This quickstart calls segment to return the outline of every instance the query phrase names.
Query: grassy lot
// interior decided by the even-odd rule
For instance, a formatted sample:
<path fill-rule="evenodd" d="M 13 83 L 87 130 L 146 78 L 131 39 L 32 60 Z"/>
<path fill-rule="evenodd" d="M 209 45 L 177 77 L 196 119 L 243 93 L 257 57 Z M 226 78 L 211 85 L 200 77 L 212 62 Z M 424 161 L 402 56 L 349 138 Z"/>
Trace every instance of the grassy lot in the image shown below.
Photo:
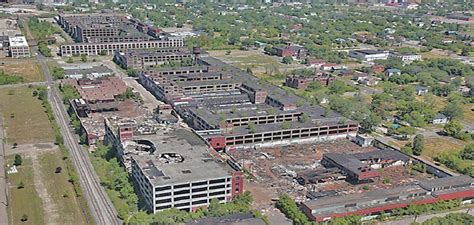
<path fill-rule="evenodd" d="M 5 64 L 0 64 L 0 70 L 2 70 L 7 74 L 11 75 L 15 75 L 23 77 L 25 80 L 25 82 L 35 82 L 44 81 L 45 79 L 40 67 L 40 65 L 33 59 L 2 59 L 2 63 L 4 63 Z"/>
<path fill-rule="evenodd" d="M 0 88 L 0 114 L 3 116 L 5 125 L 7 141 L 9 144 L 16 143 L 20 144 L 27 143 L 52 142 L 54 137 L 50 122 L 43 110 L 41 103 L 37 98 L 32 96 L 33 89 L 25 87 L 19 87 L 17 88 Z"/>
<path fill-rule="evenodd" d="M 8 211 L 10 224 L 14 225 L 19 224 L 25 225 L 26 224 L 31 224 L 38 225 L 45 224 L 43 212 L 42 202 L 37 193 L 33 181 L 32 161 L 28 159 L 24 159 L 22 165 L 18 167 L 18 173 L 8 175 L 9 187 L 9 193 L 10 195 Z M 10 155 L 7 159 L 7 163 L 11 165 L 13 162 L 14 157 Z M 28 221 L 22 223 L 21 218 L 24 214 L 28 216 Z M 25 188 L 19 189 L 17 188 L 20 182 L 23 182 Z"/>
<path fill-rule="evenodd" d="M 474 108 L 474 104 L 467 104 L 463 106 L 464 112 L 464 121 L 468 122 L 469 123 L 474 124 L 474 112 L 470 109 Z"/>
<path fill-rule="evenodd" d="M 58 208 L 58 214 L 61 215 L 58 222 L 61 224 L 86 224 L 82 212 L 75 195 L 73 187 L 68 181 L 69 177 L 66 170 L 66 166 L 59 151 L 44 153 L 39 157 L 42 175 L 49 179 L 44 179 L 45 185 L 53 201 Z M 59 167 L 63 168 L 62 173 L 56 173 L 56 168 Z"/>
<path fill-rule="evenodd" d="M 423 155 L 431 159 L 441 152 L 449 152 L 453 154 L 456 154 L 468 143 L 457 139 L 441 136 L 439 137 L 429 137 L 425 138 L 425 149 L 422 154 Z"/>
<path fill-rule="evenodd" d="M 439 50 L 433 49 L 433 50 L 429 52 L 425 52 L 421 53 L 422 57 L 425 59 L 432 59 L 445 58 L 449 58 L 449 57 L 446 53 Z"/>
<path fill-rule="evenodd" d="M 243 70 L 246 70 L 247 68 L 251 68 L 255 75 L 260 75 L 266 72 L 267 69 L 272 68 L 277 68 L 278 71 L 283 72 L 294 69 L 298 68 L 302 68 L 305 66 L 300 64 L 295 63 L 290 65 L 282 64 L 279 57 L 266 55 L 262 51 L 258 50 L 243 51 L 241 50 L 232 50 L 230 54 L 226 54 L 226 51 L 222 50 L 217 51 L 209 51 L 209 54 L 214 57 L 217 57 L 223 60 L 223 61 Z"/>

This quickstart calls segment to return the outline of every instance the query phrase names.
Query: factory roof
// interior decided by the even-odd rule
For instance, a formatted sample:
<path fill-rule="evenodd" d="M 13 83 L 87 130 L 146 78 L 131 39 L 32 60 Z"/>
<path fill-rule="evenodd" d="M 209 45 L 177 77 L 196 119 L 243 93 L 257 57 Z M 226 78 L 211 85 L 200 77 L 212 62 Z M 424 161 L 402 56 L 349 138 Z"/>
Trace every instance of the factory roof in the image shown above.
<path fill-rule="evenodd" d="M 414 200 L 413 198 L 398 198 L 401 196 L 407 196 L 413 194 L 422 193 L 427 192 L 417 185 L 407 185 L 403 186 L 400 186 L 388 189 L 381 189 L 368 192 L 352 194 L 347 194 L 332 196 L 322 197 L 315 200 L 310 200 L 303 203 L 304 205 L 312 210 L 318 211 L 312 215 L 322 214 L 330 212 L 331 213 L 341 213 L 355 211 L 361 209 L 379 206 L 385 204 L 402 203 Z M 422 199 L 432 197 L 425 195 L 415 197 L 415 198 Z"/>
<path fill-rule="evenodd" d="M 9 43 L 11 47 L 28 47 L 28 44 L 26 38 L 23 36 L 17 36 L 13 37 L 9 37 Z"/>
<path fill-rule="evenodd" d="M 80 67 L 63 67 L 64 71 L 66 76 L 80 75 L 95 74 L 112 74 L 113 72 L 112 70 L 105 66 L 96 66 L 86 67 L 82 67 L 78 66 Z"/>
<path fill-rule="evenodd" d="M 266 224 L 263 220 L 259 218 L 255 218 L 252 213 L 235 213 L 237 214 L 233 214 L 221 217 L 208 217 L 200 219 L 199 220 L 187 223 L 184 225 L 214 225 L 218 224 L 223 225 L 264 225 Z"/>
<path fill-rule="evenodd" d="M 353 51 L 358 52 L 369 55 L 376 54 L 388 53 L 385 51 L 379 50 L 375 50 L 367 49 L 365 50 L 355 50 Z"/>
<path fill-rule="evenodd" d="M 229 171 L 209 154 L 209 148 L 202 139 L 190 131 L 182 129 L 174 130 L 158 133 L 154 135 L 135 136 L 134 139 L 145 139 L 153 143 L 156 150 L 150 155 L 146 155 L 132 156 L 135 161 L 142 170 L 146 176 L 154 186 L 158 186 L 183 183 L 230 176 Z"/>
<path fill-rule="evenodd" d="M 420 182 L 419 181 L 420 186 L 424 188 L 424 189 L 431 190 L 440 188 L 445 187 L 451 187 L 460 186 L 464 185 L 469 184 L 469 186 L 473 186 L 474 184 L 474 178 L 464 175 L 460 176 L 451 176 L 440 179 L 425 180 Z"/>
<path fill-rule="evenodd" d="M 369 164 L 362 162 L 372 159 L 377 159 L 399 161 L 408 161 L 409 157 L 397 151 L 389 150 L 378 150 L 374 151 L 368 152 L 349 154 L 343 153 L 328 153 L 324 154 L 324 157 L 329 159 L 348 170 L 355 174 L 360 174 L 363 168 L 367 168 Z"/>
<path fill-rule="evenodd" d="M 119 54 L 129 56 L 142 56 L 140 57 L 147 56 L 155 56 L 176 55 L 189 55 L 191 54 L 189 50 L 185 48 L 152 48 L 150 49 L 127 49 L 123 52 L 119 52 Z"/>

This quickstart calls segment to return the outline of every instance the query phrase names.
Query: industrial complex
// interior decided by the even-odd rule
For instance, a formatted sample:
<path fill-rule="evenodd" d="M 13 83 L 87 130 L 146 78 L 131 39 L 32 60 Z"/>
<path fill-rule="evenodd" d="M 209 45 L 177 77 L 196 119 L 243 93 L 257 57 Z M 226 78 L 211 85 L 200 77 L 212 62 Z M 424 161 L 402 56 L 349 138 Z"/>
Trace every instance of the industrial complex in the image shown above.
<path fill-rule="evenodd" d="M 175 37 L 163 32 L 159 29 L 122 15 L 108 14 L 95 14 L 67 15 L 59 14 L 56 18 L 61 27 L 73 38 L 76 43 L 61 45 L 59 54 L 63 56 L 88 55 L 113 55 L 115 51 L 131 49 L 168 48 L 183 47 L 183 39 L 179 37 Z"/>
<path fill-rule="evenodd" d="M 153 213 L 172 208 L 188 211 L 193 211 L 209 205 L 213 198 L 222 203 L 228 202 L 245 190 L 262 194 L 255 196 L 257 206 L 267 207 L 283 193 L 289 194 L 310 219 L 319 222 L 352 215 L 374 216 L 411 205 L 429 204 L 453 199 L 468 204 L 474 199 L 474 178 L 440 172 L 436 167 L 394 148 L 388 147 L 369 135 L 359 133 L 359 123 L 331 110 L 326 106 L 311 103 L 290 91 L 258 78 L 218 59 L 207 55 L 198 47 L 186 48 L 181 38 L 167 34 L 159 29 L 130 17 L 111 14 L 87 15 L 58 15 L 57 21 L 76 43 L 62 45 L 59 53 L 63 56 L 86 55 L 113 55 L 113 61 L 123 69 L 137 70 L 138 78 L 134 78 L 141 88 L 160 103 L 154 108 L 142 107 L 137 99 L 123 97 L 125 91 L 130 95 L 140 95 L 128 88 L 123 78 L 114 77 L 111 71 L 102 67 L 78 68 L 72 67 L 66 72 L 69 79 L 62 81 L 62 85 L 70 85 L 78 91 L 80 98 L 71 101 L 72 110 L 78 116 L 88 144 L 92 146 L 101 141 L 114 147 L 117 157 L 134 182 L 137 192 L 149 212 Z M 309 62 L 320 66 L 311 68 L 306 74 L 296 72 L 287 76 L 284 82 L 285 86 L 297 89 L 314 88 L 310 85 L 327 86 L 337 79 L 334 70 L 344 73 L 336 64 Z M 417 55 L 390 55 L 389 51 L 369 50 L 351 50 L 348 56 L 362 60 L 371 61 L 396 57 L 405 62 L 421 60 Z M 275 48 L 275 55 L 299 57 L 307 54 L 299 45 Z M 378 82 L 367 73 L 347 73 L 358 82 L 369 86 Z M 396 76 L 399 71 L 385 70 L 388 76 Z M 421 165 L 429 169 L 423 172 L 412 169 Z M 249 178 L 244 187 L 244 171 Z M 378 72 L 384 73 L 383 66 Z"/>

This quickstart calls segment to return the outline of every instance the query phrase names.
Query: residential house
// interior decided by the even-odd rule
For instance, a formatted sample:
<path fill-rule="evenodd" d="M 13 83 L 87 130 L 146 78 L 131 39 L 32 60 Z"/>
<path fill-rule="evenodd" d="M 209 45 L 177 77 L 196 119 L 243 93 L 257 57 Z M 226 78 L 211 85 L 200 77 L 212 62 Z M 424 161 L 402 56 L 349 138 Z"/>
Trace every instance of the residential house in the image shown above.
<path fill-rule="evenodd" d="M 385 70 L 385 72 L 384 72 L 386 76 L 390 77 L 393 76 L 397 76 L 401 75 L 401 70 L 392 68 Z"/>
<path fill-rule="evenodd" d="M 438 113 L 431 121 L 432 124 L 446 124 L 449 120 L 449 118 L 443 114 L 442 113 Z"/>
<path fill-rule="evenodd" d="M 426 93 L 428 93 L 428 88 L 426 87 L 417 85 L 415 88 L 415 91 L 418 96 L 420 96 Z"/>

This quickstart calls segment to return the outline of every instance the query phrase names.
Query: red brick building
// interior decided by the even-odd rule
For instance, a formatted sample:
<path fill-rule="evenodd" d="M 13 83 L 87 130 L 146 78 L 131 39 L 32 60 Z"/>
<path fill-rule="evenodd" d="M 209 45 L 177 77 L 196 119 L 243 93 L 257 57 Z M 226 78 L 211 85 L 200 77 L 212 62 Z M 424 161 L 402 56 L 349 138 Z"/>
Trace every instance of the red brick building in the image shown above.
<path fill-rule="evenodd" d="M 327 74 L 321 73 L 310 76 L 300 76 L 294 75 L 292 76 L 288 76 L 285 81 L 285 85 L 296 89 L 305 89 L 313 82 L 317 82 L 321 84 L 323 86 L 328 86 L 335 78 Z"/>

